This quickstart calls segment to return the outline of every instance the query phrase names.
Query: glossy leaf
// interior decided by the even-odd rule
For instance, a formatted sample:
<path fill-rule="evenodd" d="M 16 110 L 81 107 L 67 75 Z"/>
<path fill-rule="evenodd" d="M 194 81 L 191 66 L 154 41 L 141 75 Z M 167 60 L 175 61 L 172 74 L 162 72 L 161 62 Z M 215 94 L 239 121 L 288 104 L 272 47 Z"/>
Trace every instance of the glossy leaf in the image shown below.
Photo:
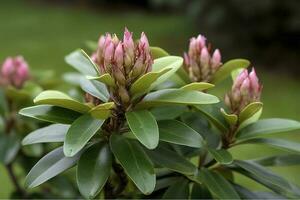
<path fill-rule="evenodd" d="M 237 134 L 237 138 L 240 140 L 243 140 L 255 137 L 260 137 L 269 134 L 284 132 L 296 130 L 300 129 L 300 122 L 292 120 L 284 119 L 272 118 L 274 119 L 267 119 L 259 120 L 255 123 L 249 125 L 240 130 Z"/>
<path fill-rule="evenodd" d="M 38 129 L 32 132 L 25 137 L 22 142 L 22 145 L 26 145 L 33 144 L 42 143 L 59 142 L 63 142 L 66 134 L 70 126 L 71 125 L 58 124 L 54 124 L 43 128 Z"/>
<path fill-rule="evenodd" d="M 132 180 L 141 192 L 145 194 L 150 194 L 154 189 L 156 180 L 153 165 L 147 155 L 143 150 L 139 144 L 134 142 L 135 141 L 130 141 L 122 136 L 113 134 L 110 138 L 110 146 L 113 153 L 120 163 L 124 169 L 126 173 Z"/>
<path fill-rule="evenodd" d="M 240 199 L 239 195 L 237 193 L 231 184 L 222 176 L 217 172 L 214 172 L 204 168 L 200 170 L 196 176 L 196 178 L 197 182 L 201 184 L 202 183 L 206 186 L 211 193 L 219 199 Z"/>
<path fill-rule="evenodd" d="M 26 178 L 25 183 L 25 187 L 30 188 L 36 187 L 59 174 L 70 168 L 75 165 L 78 159 L 79 159 L 80 153 L 79 153 L 73 157 L 65 157 L 63 152 L 63 148 L 59 147 L 46 155 L 36 163 L 34 167 L 31 169 Z"/>
<path fill-rule="evenodd" d="M 101 127 L 104 122 L 104 120 L 95 119 L 88 114 L 84 114 L 86 115 L 83 115 L 73 122 L 66 135 L 64 145 L 64 153 L 67 157 L 71 157 L 73 156 L 81 150 L 93 136 Z"/>
<path fill-rule="evenodd" d="M 207 149 L 209 153 L 213 156 L 215 160 L 219 162 L 221 164 L 229 164 L 233 162 L 233 158 L 229 151 L 228 151 L 224 149 L 216 149 L 210 148 L 208 147 Z"/>
<path fill-rule="evenodd" d="M 81 73 L 85 75 L 96 76 L 99 74 L 97 65 L 92 61 L 82 49 L 80 49 L 71 53 L 65 57 L 65 61 Z"/>
<path fill-rule="evenodd" d="M 149 149 L 153 149 L 158 145 L 159 137 L 158 125 L 153 115 L 149 111 L 145 110 L 136 110 L 138 111 L 126 112 L 126 119 L 129 126 L 132 132 L 141 143 Z"/>
<path fill-rule="evenodd" d="M 263 104 L 260 102 L 253 102 L 251 103 L 244 108 L 241 112 L 239 116 L 239 123 L 241 123 L 250 118 L 255 114 L 261 109 L 262 109 Z"/>
<path fill-rule="evenodd" d="M 237 123 L 238 119 L 238 116 L 234 114 L 230 114 L 226 113 L 226 112 L 222 107 L 220 111 L 221 112 L 223 116 L 229 125 L 233 126 Z"/>
<path fill-rule="evenodd" d="M 187 179 L 183 178 L 181 178 L 168 188 L 166 192 L 164 193 L 163 198 L 164 199 L 188 199 L 189 197 L 189 181 Z"/>
<path fill-rule="evenodd" d="M 253 160 L 252 161 L 258 164 L 265 166 L 285 166 L 300 165 L 300 154 L 285 154 L 283 155 L 279 155 L 264 157 Z"/>
<path fill-rule="evenodd" d="M 92 95 L 93 96 L 98 98 L 104 102 L 107 102 L 110 96 L 108 91 L 105 85 L 102 83 L 98 81 L 92 80 L 88 80 L 85 78 L 81 78 L 80 81 L 80 85 L 83 90 L 88 93 Z"/>
<path fill-rule="evenodd" d="M 75 111 L 55 106 L 45 105 L 40 105 L 38 106 L 34 106 L 25 108 L 19 111 L 19 114 L 25 116 L 33 118 L 44 121 L 55 123 L 70 124 L 74 121 L 79 117 L 81 116 L 81 114 Z"/>
<path fill-rule="evenodd" d="M 203 140 L 200 134 L 189 127 L 183 123 L 175 120 L 165 120 L 159 122 L 159 134 L 160 140 L 171 143 L 188 146 L 198 148 L 202 147 L 203 141 Z"/>
<path fill-rule="evenodd" d="M 94 118 L 99 119 L 107 119 L 110 115 L 111 117 L 111 109 L 115 107 L 115 104 L 113 102 L 110 102 L 106 103 L 100 104 L 92 108 L 89 112 Z"/>
<path fill-rule="evenodd" d="M 90 80 L 96 80 L 101 82 L 108 86 L 114 87 L 115 85 L 115 84 L 114 80 L 110 74 L 106 73 L 107 74 L 102 74 L 102 75 L 98 77 L 97 75 L 96 77 L 90 76 L 85 77 Z"/>
<path fill-rule="evenodd" d="M 174 119 L 180 116 L 185 112 L 189 110 L 188 109 L 186 106 L 165 106 L 161 107 L 156 107 L 152 109 L 151 108 L 151 112 L 154 116 L 156 120 L 165 120 Z"/>
<path fill-rule="evenodd" d="M 110 175 L 110 173 L 112 166 L 112 155 L 108 144 L 104 143 L 100 143 L 92 146 L 89 148 L 82 154 L 78 163 L 77 172 L 77 184 L 80 192 L 85 198 L 89 199 L 93 199 L 101 190 L 105 184 L 107 180 Z"/>
<path fill-rule="evenodd" d="M 201 91 L 209 89 L 214 87 L 214 85 L 209 83 L 203 82 L 193 82 L 195 83 L 191 83 L 186 85 L 182 87 L 181 88 L 185 90 L 192 90 Z"/>
<path fill-rule="evenodd" d="M 247 60 L 243 59 L 232 59 L 234 60 L 230 60 L 223 64 L 220 68 L 215 74 L 213 77 L 213 81 L 211 82 L 215 83 L 219 82 L 223 80 L 227 77 L 231 75 L 231 72 L 237 69 L 242 68 L 247 68 L 250 64 L 251 63 Z"/>
<path fill-rule="evenodd" d="M 168 149 L 164 147 L 159 146 L 154 150 L 148 150 L 146 151 L 150 158 L 156 165 L 161 166 L 180 173 L 184 174 L 193 175 L 196 171 L 197 170 L 196 166 L 186 159 L 175 152 Z"/>
<path fill-rule="evenodd" d="M 153 59 L 161 58 L 162 57 L 169 56 L 169 54 L 163 49 L 159 47 L 155 47 L 151 46 L 150 48 L 151 54 Z"/>
<path fill-rule="evenodd" d="M 19 139 L 16 134 L 10 133 L 9 135 L 5 134 L 0 134 L 0 163 L 2 163 L 6 165 L 11 163 L 15 158 L 20 148 L 20 143 Z"/>
<path fill-rule="evenodd" d="M 150 93 L 144 97 L 143 101 L 137 105 L 140 107 L 150 107 L 154 106 L 171 105 L 193 105 L 210 104 L 217 103 L 219 102 L 218 98 L 212 95 L 196 91 L 188 91 L 181 89 L 163 89 L 165 90 L 161 90 Z"/>
<path fill-rule="evenodd" d="M 67 95 L 61 92 L 52 90 L 46 90 L 48 91 L 44 91 L 37 96 L 34 100 L 34 103 L 37 104 L 47 104 L 65 108 L 76 111 L 82 113 L 88 112 L 90 109 L 90 107 L 73 99 Z"/>

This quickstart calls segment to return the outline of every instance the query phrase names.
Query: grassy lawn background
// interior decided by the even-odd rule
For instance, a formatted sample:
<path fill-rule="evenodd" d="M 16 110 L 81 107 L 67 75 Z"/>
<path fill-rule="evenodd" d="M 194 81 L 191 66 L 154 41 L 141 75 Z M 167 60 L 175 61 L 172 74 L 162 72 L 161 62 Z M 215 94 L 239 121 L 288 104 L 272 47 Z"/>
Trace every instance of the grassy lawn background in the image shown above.
<path fill-rule="evenodd" d="M 137 34 L 144 30 L 148 35 L 151 45 L 155 46 L 159 45 L 172 53 L 180 55 L 182 50 L 186 49 L 188 38 L 193 35 L 198 34 L 192 32 L 190 28 L 191 24 L 187 23 L 184 16 L 153 14 L 141 12 L 97 12 L 84 9 L 54 6 L 34 5 L 26 4 L 22 1 L 14 0 L 0 3 L 0 63 L 6 56 L 22 54 L 28 61 L 31 67 L 35 69 L 54 69 L 59 76 L 64 72 L 72 69 L 63 62 L 63 57 L 73 50 L 80 47 L 85 48 L 84 44 L 86 40 L 96 40 L 101 33 L 107 32 L 112 32 L 121 33 L 125 26 Z M 286 75 L 282 74 L 273 74 L 263 70 L 258 66 L 259 77 L 264 85 L 263 99 L 264 105 L 264 112 L 263 117 L 285 117 L 300 120 L 300 108 L 298 104 L 300 101 L 300 80 L 293 79 Z M 264 147 L 254 148 L 249 152 L 249 145 L 241 148 L 233 149 L 233 153 L 236 158 L 250 158 L 266 152 L 270 154 L 274 153 L 274 150 Z M 7 198 L 12 186 L 3 167 L 0 165 L 0 198 Z M 277 171 L 300 185 L 300 182 L 295 175 L 300 169 L 300 165 L 295 167 L 275 169 Z M 228 80 L 213 91 L 222 97 L 230 84 Z M 296 134 L 285 134 L 285 136 L 291 139 L 300 141 L 300 136 Z M 245 184 L 251 184 L 251 186 L 257 188 L 251 181 L 243 180 L 239 177 Z M 228 60 L 227 57 L 222 60 Z"/>

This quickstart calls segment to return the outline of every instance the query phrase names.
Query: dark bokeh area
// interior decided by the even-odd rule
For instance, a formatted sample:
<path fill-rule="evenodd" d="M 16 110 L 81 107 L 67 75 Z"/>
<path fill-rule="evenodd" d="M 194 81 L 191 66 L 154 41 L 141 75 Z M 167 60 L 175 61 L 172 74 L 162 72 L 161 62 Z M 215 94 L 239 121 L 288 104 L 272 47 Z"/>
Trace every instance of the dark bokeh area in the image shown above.
<path fill-rule="evenodd" d="M 107 32 L 121 34 L 125 26 L 129 28 L 137 39 L 142 31 L 146 32 L 151 46 L 160 46 L 172 54 L 181 55 L 187 50 L 189 38 L 200 33 L 206 36 L 213 47 L 221 50 L 223 63 L 232 58 L 248 58 L 256 68 L 259 77 L 264 87 L 262 98 L 264 105 L 263 117 L 282 117 L 300 120 L 300 109 L 298 105 L 300 101 L 300 80 L 298 76 L 300 69 L 300 0 L 294 0 L 201 0 L 63 0 L 2 0 L 0 4 L 0 64 L 8 56 L 23 55 L 28 62 L 32 70 L 53 70 L 60 78 L 64 72 L 73 70 L 64 61 L 64 56 L 78 48 L 88 49 L 86 42 L 90 40 L 96 41 L 100 34 Z M 12 185 L 4 169 L 0 165 L 0 198 L 8 198 Z M 250 150 L 246 148 L 235 151 L 234 155 L 249 157 L 266 152 L 272 154 L 273 149 L 262 147 Z M 300 185 L 300 179 L 294 175 L 299 173 L 299 166 L 288 168 L 280 168 L 275 170 Z M 231 83 L 227 80 L 216 87 L 213 92 L 222 97 L 229 88 Z M 254 188 L 262 189 L 248 180 L 240 179 Z M 300 141 L 299 134 L 283 136 Z M 19 169 L 19 173 L 23 175 L 27 173 Z"/>

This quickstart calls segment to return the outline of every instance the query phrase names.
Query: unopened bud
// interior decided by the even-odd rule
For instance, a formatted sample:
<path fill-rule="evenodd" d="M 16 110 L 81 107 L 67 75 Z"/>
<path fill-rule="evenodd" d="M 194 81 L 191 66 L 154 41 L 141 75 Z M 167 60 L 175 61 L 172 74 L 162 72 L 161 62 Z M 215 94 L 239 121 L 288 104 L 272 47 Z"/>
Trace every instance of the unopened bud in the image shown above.
<path fill-rule="evenodd" d="M 128 91 L 124 88 L 126 87 L 119 87 L 118 94 L 123 104 L 128 104 L 130 101 L 130 97 Z"/>
<path fill-rule="evenodd" d="M 212 56 L 211 63 L 212 69 L 215 73 L 217 71 L 221 64 L 221 55 L 219 49 L 216 49 L 213 54 Z"/>
<path fill-rule="evenodd" d="M 115 63 L 118 67 L 120 69 L 123 71 L 123 55 L 124 57 L 122 44 L 123 43 L 119 42 L 115 50 L 114 59 Z"/>

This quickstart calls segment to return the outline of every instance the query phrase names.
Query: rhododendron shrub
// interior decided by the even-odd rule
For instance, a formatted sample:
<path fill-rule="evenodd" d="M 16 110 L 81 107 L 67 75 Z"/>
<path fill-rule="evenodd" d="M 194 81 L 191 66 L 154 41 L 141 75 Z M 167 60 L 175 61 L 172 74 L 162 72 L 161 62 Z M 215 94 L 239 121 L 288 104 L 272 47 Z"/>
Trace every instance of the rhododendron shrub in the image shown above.
<path fill-rule="evenodd" d="M 269 198 L 300 198 L 300 188 L 265 167 L 269 166 L 298 164 L 300 160 L 298 155 L 300 147 L 298 143 L 281 139 L 266 137 L 271 134 L 300 129 L 300 123 L 293 120 L 275 118 L 271 119 L 259 119 L 264 105 L 260 100 L 263 88 L 254 69 L 248 70 L 250 62 L 244 59 L 236 59 L 224 62 L 218 49 L 214 50 L 203 35 L 190 39 L 189 48 L 183 57 L 170 55 L 164 49 L 150 46 L 145 32 L 136 40 L 133 34 L 127 28 L 121 38 L 114 34 L 107 34 L 100 36 L 98 43 L 92 44 L 91 58 L 84 50 L 77 50 L 66 56 L 65 61 L 80 73 L 75 78 L 84 93 L 80 101 L 63 92 L 55 90 L 45 90 L 34 98 L 35 106 L 25 108 L 20 111 L 21 115 L 52 123 L 27 135 L 23 141 L 24 145 L 43 143 L 55 143 L 57 147 L 40 159 L 28 173 L 25 183 L 26 187 L 32 188 L 40 185 L 76 165 L 76 180 L 79 191 L 84 198 L 152 198 L 210 199 Z M 246 144 L 259 144 L 294 152 L 249 160 L 240 160 L 231 156 L 230 148 Z M 241 174 L 267 187 L 270 191 L 262 193 L 243 186 L 235 180 L 233 173 Z M 233 81 L 233 86 L 224 96 L 219 97 L 209 94 L 212 87 L 230 76 Z"/>

